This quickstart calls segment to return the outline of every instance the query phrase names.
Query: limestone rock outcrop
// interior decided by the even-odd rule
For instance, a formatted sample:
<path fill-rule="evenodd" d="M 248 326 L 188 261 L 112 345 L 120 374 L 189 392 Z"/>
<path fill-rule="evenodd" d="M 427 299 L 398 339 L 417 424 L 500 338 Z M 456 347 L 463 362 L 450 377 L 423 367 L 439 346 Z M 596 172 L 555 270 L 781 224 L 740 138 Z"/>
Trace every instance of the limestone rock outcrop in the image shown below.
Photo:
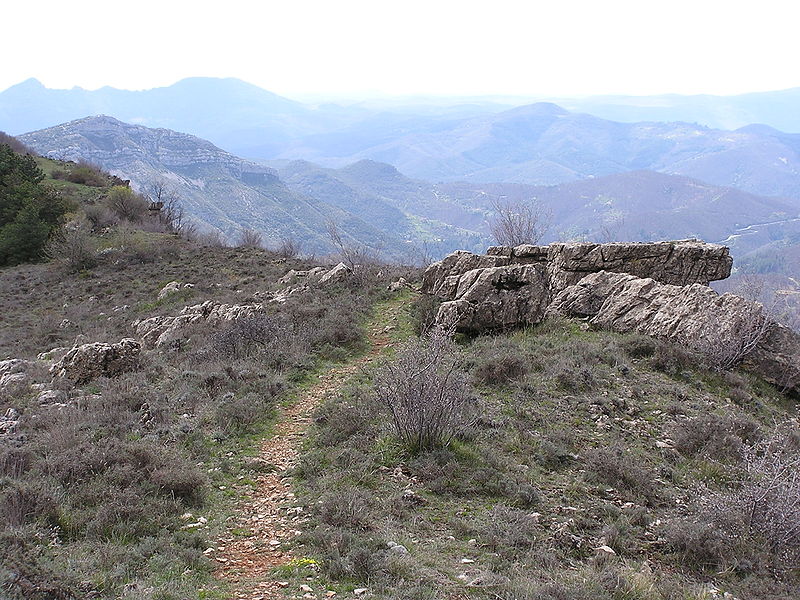
<path fill-rule="evenodd" d="M 452 299 L 457 285 L 458 277 L 474 269 L 502 266 L 510 264 L 509 256 L 480 255 L 465 251 L 455 251 L 443 259 L 430 265 L 423 274 L 421 289 L 423 293 L 435 295 L 445 299 Z"/>
<path fill-rule="evenodd" d="M 685 345 L 703 354 L 714 364 L 721 367 L 729 367 L 741 361 L 751 370 L 781 388 L 800 390 L 800 335 L 768 318 L 762 305 L 732 294 L 719 295 L 709 287 L 699 284 L 681 286 L 659 283 L 652 279 L 604 271 L 586 276 L 579 282 L 561 291 L 553 300 L 547 311 L 548 316 L 558 315 L 587 318 L 594 325 L 619 332 L 636 332 Z"/>
<path fill-rule="evenodd" d="M 526 245 L 513 247 L 493 246 L 483 256 L 463 251 L 455 252 L 429 267 L 424 273 L 421 291 L 443 299 L 436 322 L 455 326 L 462 331 L 478 331 L 507 328 L 516 325 L 529 325 L 540 321 L 550 300 L 563 289 L 576 283 L 589 274 L 601 271 L 622 272 L 655 279 L 664 283 L 679 285 L 700 284 L 707 285 L 709 281 L 728 277 L 732 264 L 727 247 L 691 240 L 671 242 L 596 244 L 592 243 L 552 244 L 548 246 Z M 469 289 L 479 281 L 480 289 Z M 519 319 L 515 324 L 513 315 L 518 315 Z M 501 291 L 497 285 L 506 285 Z"/>
<path fill-rule="evenodd" d="M 512 248 L 500 246 L 490 247 L 484 256 L 462 251 L 455 252 L 429 267 L 423 275 L 422 292 L 435 295 L 445 300 L 453 300 L 458 277 L 473 269 L 522 264 L 542 264 L 547 267 L 549 279 L 548 287 L 552 295 L 577 282 L 590 273 L 605 271 L 627 273 L 642 277 L 650 277 L 660 282 L 677 285 L 704 284 L 729 277 L 732 261 L 727 247 L 692 240 L 637 243 L 555 243 L 547 246 L 523 245 Z"/>
<path fill-rule="evenodd" d="M 454 326 L 457 330 L 478 332 L 490 329 L 503 329 L 526 324 L 539 323 L 543 317 L 548 304 L 548 282 L 546 270 L 542 265 L 529 264 L 492 267 L 471 270 L 457 278 L 454 284 L 453 300 L 441 304 L 436 321 L 448 327 Z"/>
<path fill-rule="evenodd" d="M 134 322 L 132 326 L 146 348 L 160 347 L 176 340 L 182 339 L 191 325 L 200 322 L 215 324 L 255 315 L 263 312 L 262 304 L 234 305 L 207 301 L 200 304 L 184 307 L 178 315 L 172 316 L 156 316 Z"/>
<path fill-rule="evenodd" d="M 99 376 L 114 377 L 126 372 L 134 370 L 138 367 L 138 359 L 142 348 L 139 342 L 130 338 L 126 338 L 115 344 L 97 342 L 74 347 L 59 361 L 53 364 L 49 372 L 54 376 L 67 379 L 77 384 L 85 383 Z"/>

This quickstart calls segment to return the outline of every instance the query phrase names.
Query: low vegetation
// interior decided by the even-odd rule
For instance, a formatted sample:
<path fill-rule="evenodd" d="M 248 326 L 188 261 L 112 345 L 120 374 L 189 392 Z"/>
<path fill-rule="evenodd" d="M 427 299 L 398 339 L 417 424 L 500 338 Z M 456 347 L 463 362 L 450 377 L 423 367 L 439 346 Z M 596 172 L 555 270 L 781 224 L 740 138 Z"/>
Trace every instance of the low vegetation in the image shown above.
<path fill-rule="evenodd" d="M 776 390 L 737 373 L 714 371 L 683 349 L 640 336 L 587 331 L 570 322 L 553 322 L 505 336 L 481 336 L 449 346 L 438 363 L 457 366 L 449 378 L 470 384 L 457 392 L 474 410 L 466 428 L 463 421 L 446 422 L 444 436 L 424 447 L 399 427 L 388 383 L 401 395 L 420 369 L 406 368 L 410 360 L 406 350 L 362 378 L 322 408 L 312 440 L 298 469 L 304 508 L 312 517 L 299 549 L 313 566 L 296 569 L 297 578 L 313 577 L 315 587 L 344 593 L 363 586 L 378 598 L 457 598 L 550 599 L 573 598 L 709 599 L 728 593 L 740 598 L 794 598 L 799 590 L 796 574 L 798 543 L 796 512 L 800 500 L 796 472 L 799 432 L 794 406 Z M 426 379 L 417 378 L 415 400 L 434 410 L 442 396 Z M 419 365 L 433 364 L 424 358 L 428 341 L 409 342 Z M 419 411 L 417 424 L 433 417 L 430 412 Z"/>

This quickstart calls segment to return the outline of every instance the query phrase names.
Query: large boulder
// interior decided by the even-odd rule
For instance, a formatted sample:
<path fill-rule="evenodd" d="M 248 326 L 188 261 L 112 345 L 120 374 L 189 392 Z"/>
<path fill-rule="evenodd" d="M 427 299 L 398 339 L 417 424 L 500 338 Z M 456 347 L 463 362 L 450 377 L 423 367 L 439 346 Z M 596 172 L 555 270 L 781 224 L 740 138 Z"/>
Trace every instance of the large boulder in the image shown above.
<path fill-rule="evenodd" d="M 453 286 L 453 300 L 444 303 L 439 307 L 436 322 L 446 327 L 455 327 L 458 331 L 475 332 L 496 329 L 503 329 L 540 322 L 544 315 L 548 300 L 547 279 L 546 269 L 543 265 L 527 264 L 474 269 L 458 277 Z"/>
<path fill-rule="evenodd" d="M 78 384 L 82 384 L 100 376 L 113 377 L 136 369 L 139 363 L 138 359 L 141 351 L 141 344 L 134 339 L 126 338 L 115 344 L 110 344 L 98 342 L 86 344 L 72 348 L 63 358 L 52 366 L 50 370 L 52 375 L 66 379 Z"/>
<path fill-rule="evenodd" d="M 626 274 L 603 271 L 589 275 L 558 293 L 547 310 L 547 316 L 558 315 L 589 318 L 591 324 L 619 332 L 635 332 L 679 343 L 704 354 L 711 363 L 724 369 L 740 362 L 772 383 L 787 389 L 800 390 L 800 335 L 769 319 L 762 305 L 732 294 L 719 295 L 709 287 L 699 284 L 680 286 L 660 283 L 650 278 L 641 278 Z"/>

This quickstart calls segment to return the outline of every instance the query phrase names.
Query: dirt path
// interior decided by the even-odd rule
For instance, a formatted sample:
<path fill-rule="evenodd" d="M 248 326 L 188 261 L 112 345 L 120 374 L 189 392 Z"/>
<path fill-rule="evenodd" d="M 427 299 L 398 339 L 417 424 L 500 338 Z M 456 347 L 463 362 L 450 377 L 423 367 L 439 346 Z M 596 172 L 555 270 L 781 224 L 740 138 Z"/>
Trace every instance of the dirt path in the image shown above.
<path fill-rule="evenodd" d="M 325 398 L 339 390 L 344 383 L 375 358 L 390 344 L 387 328 L 373 321 L 368 328 L 369 349 L 366 354 L 345 364 L 337 366 L 319 376 L 319 381 L 303 392 L 297 401 L 284 409 L 273 435 L 263 442 L 258 458 L 260 462 L 275 466 L 275 471 L 257 476 L 254 490 L 238 507 L 235 522 L 229 524 L 228 533 L 217 541 L 214 555 L 220 566 L 216 575 L 221 580 L 230 584 L 234 592 L 230 598 L 240 600 L 269 600 L 282 598 L 281 582 L 272 579 L 271 572 L 275 567 L 287 564 L 294 558 L 287 542 L 297 535 L 302 517 L 294 508 L 294 495 L 291 490 L 292 484 L 285 472 L 296 464 L 304 435 L 307 431 L 314 413 Z M 399 304 L 391 303 L 377 318 L 382 323 L 395 322 Z M 251 535 L 233 535 L 237 531 L 248 531 Z"/>

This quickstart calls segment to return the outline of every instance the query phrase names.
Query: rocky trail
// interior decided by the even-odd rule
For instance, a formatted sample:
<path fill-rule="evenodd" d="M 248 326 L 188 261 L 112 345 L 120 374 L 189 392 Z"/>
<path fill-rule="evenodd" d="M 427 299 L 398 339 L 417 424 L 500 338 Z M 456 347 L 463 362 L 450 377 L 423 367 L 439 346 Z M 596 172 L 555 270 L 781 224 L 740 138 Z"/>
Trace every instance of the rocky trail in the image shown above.
<path fill-rule="evenodd" d="M 288 473 L 297 462 L 304 438 L 312 422 L 314 413 L 326 398 L 334 394 L 352 377 L 381 354 L 391 344 L 389 332 L 394 328 L 402 302 L 394 301 L 380 305 L 368 327 L 368 349 L 366 353 L 348 362 L 335 366 L 318 377 L 318 381 L 302 391 L 296 401 L 283 409 L 272 435 L 263 441 L 257 459 L 269 472 L 259 474 L 236 509 L 235 517 L 227 524 L 227 533 L 217 540 L 213 554 L 219 565 L 216 578 L 230 585 L 232 592 L 230 598 L 238 600 L 268 600 L 283 598 L 287 584 L 273 577 L 274 569 L 290 563 L 295 557 L 291 549 L 291 541 L 300 531 L 304 517 L 292 491 L 292 483 Z M 296 590 L 298 597 L 303 597 L 303 590 Z"/>

